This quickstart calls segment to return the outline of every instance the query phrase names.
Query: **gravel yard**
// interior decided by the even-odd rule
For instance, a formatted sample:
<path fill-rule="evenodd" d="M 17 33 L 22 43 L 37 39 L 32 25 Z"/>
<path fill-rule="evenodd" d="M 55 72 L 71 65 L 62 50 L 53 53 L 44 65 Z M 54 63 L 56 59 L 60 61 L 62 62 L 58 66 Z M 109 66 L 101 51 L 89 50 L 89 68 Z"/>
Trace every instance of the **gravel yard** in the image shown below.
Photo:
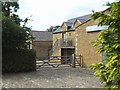
<path fill-rule="evenodd" d="M 6 88 L 100 88 L 101 86 L 101 85 L 97 78 L 92 75 L 94 74 L 87 69 L 79 68 L 62 67 L 56 68 L 48 68 L 42 67 L 38 70 L 33 72 L 20 73 L 14 74 L 4 74 L 2 78 L 3 80 L 3 87 Z"/>

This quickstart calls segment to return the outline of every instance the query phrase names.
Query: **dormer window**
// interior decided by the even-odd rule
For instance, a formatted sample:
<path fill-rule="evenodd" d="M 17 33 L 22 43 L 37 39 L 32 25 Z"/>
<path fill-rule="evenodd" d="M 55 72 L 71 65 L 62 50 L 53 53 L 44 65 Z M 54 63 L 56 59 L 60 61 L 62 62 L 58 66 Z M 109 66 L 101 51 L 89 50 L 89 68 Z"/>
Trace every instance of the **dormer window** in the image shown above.
<path fill-rule="evenodd" d="M 68 26 L 67 29 L 70 29 L 71 27 L 72 26 Z"/>

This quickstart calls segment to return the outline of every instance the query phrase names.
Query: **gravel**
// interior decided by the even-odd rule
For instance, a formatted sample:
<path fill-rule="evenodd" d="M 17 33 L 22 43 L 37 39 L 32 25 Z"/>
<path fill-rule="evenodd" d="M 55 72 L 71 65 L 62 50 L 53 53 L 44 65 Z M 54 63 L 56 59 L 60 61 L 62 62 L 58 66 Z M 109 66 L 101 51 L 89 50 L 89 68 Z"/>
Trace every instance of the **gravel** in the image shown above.
<path fill-rule="evenodd" d="M 55 68 L 49 67 L 42 67 L 37 70 L 38 71 L 31 72 L 11 74 L 4 74 L 2 78 L 3 86 L 3 88 L 101 88 L 101 84 L 96 77 L 94 77 L 92 72 L 88 69 L 82 68 L 78 68 L 62 67 Z"/>

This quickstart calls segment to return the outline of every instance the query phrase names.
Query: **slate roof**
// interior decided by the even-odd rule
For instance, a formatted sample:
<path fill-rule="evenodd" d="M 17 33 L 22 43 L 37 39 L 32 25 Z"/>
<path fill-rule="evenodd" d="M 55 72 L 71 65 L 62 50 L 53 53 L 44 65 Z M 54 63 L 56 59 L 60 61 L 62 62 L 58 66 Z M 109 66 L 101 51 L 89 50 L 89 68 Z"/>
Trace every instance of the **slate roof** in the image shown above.
<path fill-rule="evenodd" d="M 33 38 L 34 37 L 35 37 L 34 41 L 52 41 L 52 32 L 44 31 L 32 31 Z"/>
<path fill-rule="evenodd" d="M 70 30 L 69 28 L 68 31 L 73 30 L 73 27 L 72 27 L 74 24 L 76 20 L 78 20 L 82 23 L 83 23 L 90 19 L 91 15 L 92 14 L 87 14 L 89 15 L 86 15 L 74 18 L 70 19 L 69 19 L 65 22 L 64 22 L 67 26 L 71 26 Z M 57 30 L 52 33 L 55 33 L 62 31 L 61 30 L 61 28 L 58 28 Z"/>
<path fill-rule="evenodd" d="M 92 14 L 87 14 L 89 15 L 86 15 L 74 18 L 67 20 L 67 22 L 74 23 L 75 23 L 76 20 L 78 20 L 82 23 L 83 23 L 90 19 L 91 15 Z"/>
<path fill-rule="evenodd" d="M 59 27 L 52 33 L 61 32 L 61 27 Z"/>
<path fill-rule="evenodd" d="M 91 18 L 91 14 L 87 14 L 89 15 L 85 15 L 77 18 L 81 23 L 83 23 L 87 21 Z"/>
<path fill-rule="evenodd" d="M 72 26 L 73 24 L 74 23 L 68 22 L 63 22 L 68 26 Z"/>

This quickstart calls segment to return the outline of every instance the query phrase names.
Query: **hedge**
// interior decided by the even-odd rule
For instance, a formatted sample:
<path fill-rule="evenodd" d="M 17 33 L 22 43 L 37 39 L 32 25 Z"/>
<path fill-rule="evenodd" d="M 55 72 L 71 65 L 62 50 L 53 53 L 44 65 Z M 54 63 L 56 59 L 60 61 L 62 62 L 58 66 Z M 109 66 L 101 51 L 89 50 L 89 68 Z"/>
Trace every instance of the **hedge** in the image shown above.
<path fill-rule="evenodd" d="M 8 72 L 6 73 L 11 72 L 22 72 L 31 71 L 35 71 L 36 69 L 36 58 L 35 60 L 36 55 L 35 51 L 27 49 L 12 50 L 8 50 L 7 48 L 7 50 L 3 49 L 2 52 L 2 72 L 4 73 Z"/>

